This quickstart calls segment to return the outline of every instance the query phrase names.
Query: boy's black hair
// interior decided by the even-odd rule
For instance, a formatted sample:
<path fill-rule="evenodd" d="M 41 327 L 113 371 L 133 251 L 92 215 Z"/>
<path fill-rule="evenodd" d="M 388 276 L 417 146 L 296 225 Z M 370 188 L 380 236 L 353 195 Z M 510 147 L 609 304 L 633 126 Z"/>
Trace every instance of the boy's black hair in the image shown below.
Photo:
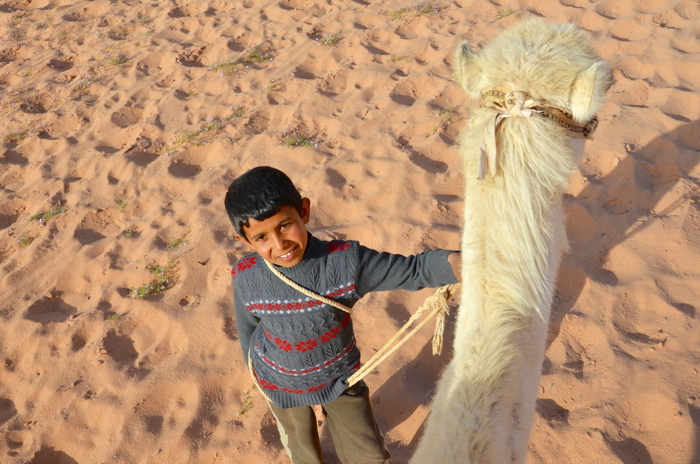
<path fill-rule="evenodd" d="M 249 218 L 262 221 L 276 214 L 284 206 L 292 206 L 301 216 L 302 198 L 288 176 L 281 171 L 268 166 L 261 166 L 252 169 L 241 175 L 230 184 L 225 199 L 225 208 L 237 234 L 247 240 L 243 227 L 248 225 Z"/>

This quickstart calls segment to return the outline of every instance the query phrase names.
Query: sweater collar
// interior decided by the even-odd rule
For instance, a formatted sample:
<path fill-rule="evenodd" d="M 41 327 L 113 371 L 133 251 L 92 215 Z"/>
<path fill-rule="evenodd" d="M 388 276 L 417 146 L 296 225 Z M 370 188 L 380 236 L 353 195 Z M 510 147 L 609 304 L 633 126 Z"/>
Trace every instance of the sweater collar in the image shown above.
<path fill-rule="evenodd" d="M 290 268 L 274 265 L 275 268 L 283 274 L 291 278 L 291 276 L 305 274 L 317 259 L 322 257 L 327 253 L 328 243 L 320 240 L 307 231 L 308 237 L 307 246 L 302 259 L 298 264 Z"/>

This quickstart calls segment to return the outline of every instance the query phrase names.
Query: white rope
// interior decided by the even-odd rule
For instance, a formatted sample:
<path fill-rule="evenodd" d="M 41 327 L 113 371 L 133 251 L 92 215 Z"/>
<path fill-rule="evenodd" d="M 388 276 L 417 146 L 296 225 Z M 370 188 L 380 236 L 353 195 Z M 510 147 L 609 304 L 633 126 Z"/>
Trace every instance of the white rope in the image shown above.
<path fill-rule="evenodd" d="M 347 381 L 349 387 L 360 381 L 425 325 L 433 316 L 437 315 L 436 326 L 432 344 L 433 355 L 438 355 L 442 352 L 445 317 L 449 312 L 448 300 L 456 291 L 460 284 L 452 284 L 441 287 L 432 295 L 426 299 L 424 303 L 399 331 L 358 370 Z M 322 296 L 298 284 L 282 274 L 268 261 L 264 260 L 271 272 L 291 287 L 306 295 L 351 314 L 351 308 L 335 301 Z M 252 361 L 249 353 L 249 370 L 256 386 L 263 396 L 270 402 L 269 398 L 263 390 L 256 377 L 252 365 Z M 426 318 L 403 337 L 404 332 L 427 311 L 429 311 Z"/>
<path fill-rule="evenodd" d="M 287 284 L 305 295 L 318 300 L 326 304 L 333 306 L 346 312 L 352 315 L 352 309 L 344 305 L 333 300 L 317 294 L 310 290 L 303 287 L 285 276 L 274 267 L 271 263 L 266 260 L 264 260 L 271 272 Z"/>

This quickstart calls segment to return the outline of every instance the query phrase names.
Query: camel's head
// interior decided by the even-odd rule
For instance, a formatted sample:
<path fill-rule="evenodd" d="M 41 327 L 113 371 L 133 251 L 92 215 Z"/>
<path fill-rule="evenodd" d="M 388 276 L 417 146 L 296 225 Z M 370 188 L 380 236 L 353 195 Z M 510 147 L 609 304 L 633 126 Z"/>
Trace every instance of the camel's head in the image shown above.
<path fill-rule="evenodd" d="M 498 87 L 527 92 L 536 100 L 546 101 L 553 105 L 570 110 L 575 120 L 585 122 L 591 119 L 603 104 L 606 93 L 612 82 L 611 72 L 607 64 L 599 58 L 592 46 L 588 33 L 573 24 L 554 24 L 536 18 L 523 21 L 504 32 L 477 54 L 464 42 L 458 47 L 455 54 L 455 78 L 471 98 L 479 99 L 484 91 Z"/>

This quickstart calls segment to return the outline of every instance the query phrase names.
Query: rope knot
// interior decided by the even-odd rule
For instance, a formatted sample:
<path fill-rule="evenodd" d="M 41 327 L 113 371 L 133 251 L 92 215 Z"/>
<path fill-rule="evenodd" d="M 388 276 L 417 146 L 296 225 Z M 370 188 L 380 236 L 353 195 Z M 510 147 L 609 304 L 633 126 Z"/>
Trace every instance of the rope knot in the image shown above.
<path fill-rule="evenodd" d="M 480 149 L 477 178 L 484 179 L 487 170 L 493 178 L 497 175 L 497 160 L 496 131 L 502 120 L 508 117 L 530 117 L 538 112 L 540 104 L 536 101 L 526 92 L 516 90 L 508 92 L 502 89 L 497 88 L 483 92 L 484 102 L 481 106 L 495 111 L 490 121 L 487 125 L 485 134 Z"/>
<path fill-rule="evenodd" d="M 565 129 L 570 137 L 583 138 L 589 138 L 596 127 L 598 122 L 595 117 L 583 124 L 576 122 L 568 110 L 543 102 L 537 101 L 527 92 L 502 88 L 495 88 L 482 92 L 484 101 L 480 107 L 492 110 L 493 114 L 486 127 L 484 137 L 481 144 L 478 165 L 477 179 L 483 180 L 487 170 L 492 177 L 497 176 L 497 158 L 496 131 L 503 119 L 510 117 L 530 117 L 534 115 L 538 115 L 550 120 Z"/>

